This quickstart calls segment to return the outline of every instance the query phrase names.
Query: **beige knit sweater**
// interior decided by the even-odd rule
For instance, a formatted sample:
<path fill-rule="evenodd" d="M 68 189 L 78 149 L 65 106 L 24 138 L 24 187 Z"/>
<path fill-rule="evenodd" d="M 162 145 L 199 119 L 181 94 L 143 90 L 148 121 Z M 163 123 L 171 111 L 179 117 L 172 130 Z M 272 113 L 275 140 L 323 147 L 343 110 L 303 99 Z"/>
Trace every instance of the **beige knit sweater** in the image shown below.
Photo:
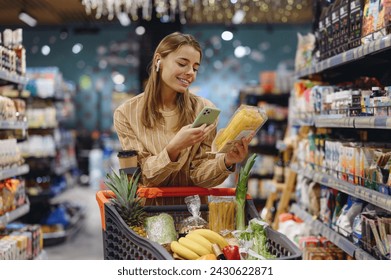
<path fill-rule="evenodd" d="M 114 113 L 114 125 L 123 149 L 124 150 L 138 150 L 138 161 L 142 171 L 142 183 L 147 186 L 192 186 L 213 187 L 222 183 L 232 172 L 227 169 L 224 162 L 224 155 L 218 154 L 214 159 L 208 159 L 208 152 L 211 148 L 211 144 L 216 134 L 216 130 L 211 133 L 203 142 L 183 150 L 175 163 L 171 161 L 165 148 L 175 134 L 174 128 L 176 124 L 179 114 L 177 109 L 169 112 L 165 111 L 161 111 L 165 121 L 164 125 L 160 124 L 153 129 L 148 129 L 144 127 L 141 121 L 141 113 L 144 102 L 144 94 L 139 94 L 126 102 L 117 108 Z M 211 101 L 201 97 L 197 97 L 198 101 L 196 108 L 196 115 L 201 111 L 204 106 L 211 106 L 215 107 Z"/>

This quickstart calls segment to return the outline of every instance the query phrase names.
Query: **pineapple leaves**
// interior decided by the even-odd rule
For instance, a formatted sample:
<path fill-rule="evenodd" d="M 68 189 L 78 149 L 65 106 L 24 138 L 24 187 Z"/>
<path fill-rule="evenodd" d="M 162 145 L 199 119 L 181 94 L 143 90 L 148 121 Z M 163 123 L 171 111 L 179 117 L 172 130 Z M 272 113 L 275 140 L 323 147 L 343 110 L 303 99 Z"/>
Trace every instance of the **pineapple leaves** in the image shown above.
<path fill-rule="evenodd" d="M 136 173 L 130 178 L 128 178 L 128 175 L 123 171 L 121 169 L 119 175 L 112 169 L 112 173 L 106 175 L 107 180 L 105 181 L 106 185 L 115 195 L 115 196 L 112 200 L 113 203 L 120 215 L 124 220 L 127 225 L 132 226 L 137 226 L 142 225 L 146 217 L 146 213 L 141 203 L 141 198 L 137 196 L 138 185 L 141 174 L 140 172 Z"/>
<path fill-rule="evenodd" d="M 111 174 L 106 174 L 107 181 L 105 182 L 108 187 L 115 195 L 119 205 L 123 206 L 130 202 L 135 201 L 138 183 L 140 177 L 140 173 L 133 175 L 129 180 L 126 172 L 120 171 L 119 176 L 113 169 Z"/>

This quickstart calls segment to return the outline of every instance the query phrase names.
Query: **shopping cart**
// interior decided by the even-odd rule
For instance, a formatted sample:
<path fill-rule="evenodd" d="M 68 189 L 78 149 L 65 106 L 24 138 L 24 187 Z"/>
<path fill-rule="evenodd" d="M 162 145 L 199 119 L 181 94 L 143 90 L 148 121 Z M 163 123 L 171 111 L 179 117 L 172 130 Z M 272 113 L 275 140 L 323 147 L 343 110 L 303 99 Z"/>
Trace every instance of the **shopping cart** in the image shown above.
<path fill-rule="evenodd" d="M 161 245 L 146 238 L 140 236 L 128 227 L 110 201 L 114 196 L 113 192 L 107 190 L 97 191 L 96 198 L 100 208 L 102 227 L 103 241 L 104 259 L 111 260 L 173 260 L 172 255 Z M 184 197 L 194 195 L 199 195 L 203 201 L 209 196 L 235 196 L 235 189 L 231 188 L 209 188 L 209 189 L 198 187 L 157 187 L 155 188 L 144 188 L 140 189 L 139 196 L 148 200 L 159 198 L 169 199 L 173 197 Z M 301 259 L 301 252 L 296 245 L 285 236 L 267 226 L 266 233 L 268 238 L 267 243 L 268 251 L 277 257 L 277 259 Z M 174 219 L 175 225 L 178 226 L 180 222 L 191 214 L 188 210 L 186 205 L 161 205 L 157 206 L 149 205 L 144 207 L 148 215 L 157 215 L 160 213 L 169 213 Z M 246 221 L 259 217 L 259 215 L 250 196 L 246 200 Z M 206 220 L 208 219 L 208 208 L 207 204 L 201 204 L 201 216 Z"/>

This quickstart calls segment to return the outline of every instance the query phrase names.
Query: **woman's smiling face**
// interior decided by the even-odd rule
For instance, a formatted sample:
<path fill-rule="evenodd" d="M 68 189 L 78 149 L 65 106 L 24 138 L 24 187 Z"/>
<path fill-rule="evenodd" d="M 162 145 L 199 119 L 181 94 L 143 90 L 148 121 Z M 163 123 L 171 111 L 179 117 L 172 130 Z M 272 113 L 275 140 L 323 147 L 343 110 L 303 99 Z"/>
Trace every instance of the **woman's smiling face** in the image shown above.
<path fill-rule="evenodd" d="M 200 65 L 201 54 L 193 47 L 189 45 L 184 45 L 174 52 L 170 53 L 166 57 L 162 59 L 160 68 L 163 90 L 166 91 L 172 91 L 176 93 L 184 93 L 188 88 L 193 81 L 195 81 L 197 72 Z"/>

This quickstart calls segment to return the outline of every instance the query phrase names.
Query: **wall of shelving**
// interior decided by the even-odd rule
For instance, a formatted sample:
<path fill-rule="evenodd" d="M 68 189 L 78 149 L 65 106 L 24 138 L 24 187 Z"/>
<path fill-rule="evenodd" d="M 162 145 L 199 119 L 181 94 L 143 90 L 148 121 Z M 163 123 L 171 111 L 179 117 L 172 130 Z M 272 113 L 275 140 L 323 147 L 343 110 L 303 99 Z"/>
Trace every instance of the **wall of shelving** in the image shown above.
<path fill-rule="evenodd" d="M 29 79 L 26 87 L 31 93 L 28 103 L 27 117 L 28 121 L 28 139 L 19 145 L 23 154 L 30 167 L 30 171 L 26 178 L 26 188 L 31 204 L 30 212 L 22 220 L 26 222 L 33 222 L 41 225 L 43 233 L 43 242 L 44 246 L 56 245 L 65 241 L 79 230 L 84 220 L 84 208 L 69 201 L 61 201 L 57 199 L 61 194 L 77 186 L 78 176 L 78 169 L 76 155 L 76 132 L 65 125 L 67 120 L 74 118 L 75 112 L 72 99 L 77 92 L 72 83 L 63 80 L 62 72 L 56 67 L 28 67 L 26 75 Z"/>
<path fill-rule="evenodd" d="M 295 163 L 290 164 L 290 169 L 295 173 L 307 179 L 320 185 L 322 189 L 327 188 L 355 198 L 363 203 L 362 212 L 356 216 L 349 235 L 341 234 L 340 229 L 330 226 L 329 222 L 322 220 L 322 207 L 318 216 L 314 216 L 308 205 L 302 204 L 303 199 L 292 205 L 290 211 L 303 220 L 311 229 L 313 233 L 327 238 L 338 247 L 348 254 L 356 259 L 389 259 L 384 253 L 389 246 L 384 239 L 380 223 L 376 222 L 374 227 L 364 230 L 366 223 L 370 223 L 371 219 L 365 212 L 368 207 L 381 217 L 391 216 L 391 189 L 387 180 L 389 170 L 385 170 L 383 182 L 369 177 L 367 171 L 361 170 L 365 165 L 354 165 L 343 162 L 345 157 L 339 154 L 340 158 L 335 161 L 335 157 L 330 161 L 330 150 L 327 150 L 327 141 L 333 140 L 338 145 L 351 145 L 346 141 L 355 142 L 357 153 L 361 153 L 360 147 L 373 147 L 387 153 L 391 124 L 391 115 L 388 110 L 375 110 L 389 106 L 375 107 L 370 110 L 361 102 L 358 108 L 353 108 L 351 103 L 333 110 L 328 106 L 324 106 L 325 98 L 320 98 L 318 103 L 312 99 L 311 91 L 309 91 L 309 106 L 300 106 L 308 109 L 300 111 L 297 106 L 297 100 L 290 100 L 292 105 L 290 114 L 289 122 L 296 134 L 288 135 L 289 140 L 293 140 L 296 151 Z M 322 81 L 336 87 L 345 88 L 348 81 L 351 91 L 362 93 L 371 89 L 370 83 L 355 89 L 354 81 L 360 77 L 374 77 L 381 85 L 381 90 L 385 89 L 384 101 L 391 96 L 387 89 L 391 85 L 391 81 L 387 78 L 390 72 L 384 65 L 390 65 L 391 43 L 391 34 L 379 39 L 333 56 L 302 69 L 296 70 L 296 78 L 303 81 L 316 79 L 316 86 L 322 87 Z M 306 137 L 299 139 L 297 131 L 309 133 Z M 375 242 L 376 230 L 384 243 Z M 357 239 L 357 229 L 362 233 Z M 376 112 L 387 112 L 378 116 Z M 336 96 L 343 93 L 336 91 Z M 373 164 L 378 164 L 375 157 Z M 314 139 L 319 142 L 311 144 Z"/>
<path fill-rule="evenodd" d="M 25 190 L 25 177 L 30 171 L 30 167 L 23 158 L 17 142 L 26 140 L 28 136 L 27 134 L 28 124 L 26 116 L 26 99 L 29 94 L 23 90 L 27 82 L 24 71 L 21 67 L 21 63 L 25 64 L 25 58 L 17 56 L 15 50 L 8 49 L 5 51 L 0 52 L 0 96 L 1 100 L 0 121 L 1 162 L 0 179 L 0 244 L 1 250 L 0 255 L 0 259 L 35 259 L 44 258 L 44 252 L 41 245 L 42 235 L 39 225 L 23 224 L 15 223 L 15 221 L 19 221 L 24 215 L 28 214 L 31 209 L 30 201 Z M 9 28 L 5 33 L 13 34 Z M 0 44 L 0 49 L 4 46 Z"/>

